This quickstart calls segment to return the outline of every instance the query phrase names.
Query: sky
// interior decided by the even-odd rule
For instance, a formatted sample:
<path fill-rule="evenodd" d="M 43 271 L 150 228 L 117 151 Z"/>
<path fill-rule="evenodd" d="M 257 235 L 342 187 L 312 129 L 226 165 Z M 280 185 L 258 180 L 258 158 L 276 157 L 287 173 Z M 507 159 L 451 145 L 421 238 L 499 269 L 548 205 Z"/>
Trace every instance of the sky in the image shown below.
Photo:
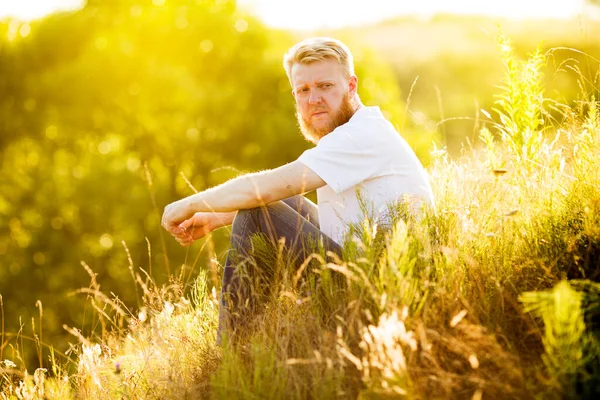
<path fill-rule="evenodd" d="M 402 15 L 417 15 L 426 17 L 439 13 L 478 14 L 500 16 L 514 18 L 552 17 L 556 18 L 576 16 L 583 8 L 584 0 L 359 0 L 292 0 L 288 1 L 274 0 L 238 0 L 239 4 L 250 7 L 268 25 L 276 27 L 297 29 L 336 28 L 347 25 L 355 25 L 375 22 L 384 19 Z"/>
<path fill-rule="evenodd" d="M 239 5 L 250 10 L 268 25 L 276 28 L 299 29 L 338 28 L 344 26 L 357 25 L 376 22 L 383 19 L 404 15 L 417 15 L 426 17 L 438 13 L 478 14 L 517 18 L 537 18 L 546 17 L 559 18 L 576 16 L 582 12 L 585 0 L 238 0 Z M 29 20 L 42 17 L 52 12 L 76 8 L 83 4 L 83 0 L 0 0 L 0 19 L 9 16 L 25 20 Z M 155 0 L 160 3 L 166 0 Z"/>

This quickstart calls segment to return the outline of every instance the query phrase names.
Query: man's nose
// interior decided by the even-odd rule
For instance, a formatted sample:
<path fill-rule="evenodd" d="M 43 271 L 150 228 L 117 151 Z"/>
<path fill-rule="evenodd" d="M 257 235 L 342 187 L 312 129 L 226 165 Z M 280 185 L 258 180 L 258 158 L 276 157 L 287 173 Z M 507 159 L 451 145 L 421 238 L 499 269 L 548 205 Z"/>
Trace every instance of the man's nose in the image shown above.
<path fill-rule="evenodd" d="M 322 100 L 320 95 L 317 90 L 311 90 L 310 93 L 309 98 L 308 100 L 310 104 L 313 104 L 318 103 Z"/>

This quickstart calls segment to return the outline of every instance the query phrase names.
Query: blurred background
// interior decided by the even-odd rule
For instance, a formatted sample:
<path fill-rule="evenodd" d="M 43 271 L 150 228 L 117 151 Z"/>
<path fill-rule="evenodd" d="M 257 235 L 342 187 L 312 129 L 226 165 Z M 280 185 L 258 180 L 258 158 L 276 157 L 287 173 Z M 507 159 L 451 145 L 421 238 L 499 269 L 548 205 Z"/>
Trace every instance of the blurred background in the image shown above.
<path fill-rule="evenodd" d="M 282 54 L 297 41 L 312 35 L 330 35 L 345 41 L 354 52 L 361 98 L 366 105 L 379 105 L 427 166 L 434 148 L 444 148 L 455 158 L 465 148 L 478 146 L 479 114 L 491 111 L 505 72 L 496 39 L 501 31 L 512 40 L 516 53 L 524 57 L 539 47 L 550 56 L 546 72 L 546 96 L 562 103 L 575 104 L 581 95 L 582 80 L 596 81 L 600 56 L 600 0 L 505 0 L 501 2 L 424 0 L 409 3 L 374 0 L 367 2 L 300 0 L 281 1 L 257 0 L 25 0 L 0 3 L 0 292 L 3 309 L 3 358 L 11 358 L 16 347 L 29 368 L 37 364 L 32 318 L 39 334 L 38 299 L 43 305 L 43 341 L 64 352 L 77 339 L 65 331 L 62 325 L 78 328 L 88 337 L 98 332 L 96 312 L 76 289 L 89 287 L 90 277 L 81 264 L 90 265 L 104 293 L 116 296 L 134 311 L 138 300 L 124 243 L 130 252 L 134 271 L 143 268 L 160 284 L 167 284 L 171 276 L 192 276 L 209 264 L 210 253 L 204 240 L 185 250 L 159 228 L 163 206 L 193 193 L 184 176 L 200 191 L 243 173 L 273 167 L 295 160 L 308 146 L 296 128 L 294 102 L 282 64 Z M 228 239 L 227 228 L 213 234 L 217 260 L 223 262 Z"/>

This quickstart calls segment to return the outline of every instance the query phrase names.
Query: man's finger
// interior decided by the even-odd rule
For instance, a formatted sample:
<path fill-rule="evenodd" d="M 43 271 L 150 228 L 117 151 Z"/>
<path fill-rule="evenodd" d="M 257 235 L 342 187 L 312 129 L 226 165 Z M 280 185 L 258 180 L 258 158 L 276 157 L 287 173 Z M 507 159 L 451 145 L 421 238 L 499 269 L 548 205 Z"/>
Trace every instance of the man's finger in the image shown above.
<path fill-rule="evenodd" d="M 187 230 L 176 227 L 169 231 L 169 233 L 175 237 L 185 238 L 186 237 L 192 237 L 192 230 Z"/>
<path fill-rule="evenodd" d="M 177 240 L 179 241 L 180 240 L 189 240 L 189 236 L 185 235 L 173 235 L 175 234 L 171 235 Z"/>
<path fill-rule="evenodd" d="M 181 235 L 186 233 L 186 229 L 181 227 L 180 225 L 175 225 L 169 229 L 169 232 L 174 235 Z"/>
<path fill-rule="evenodd" d="M 184 230 L 189 228 L 189 227 L 193 225 L 193 218 L 191 218 L 184 221 L 180 224 L 179 225 L 180 228 L 184 229 Z"/>
<path fill-rule="evenodd" d="M 181 240 L 177 239 L 178 242 L 183 246 L 188 246 L 193 243 L 193 241 L 187 240 Z"/>

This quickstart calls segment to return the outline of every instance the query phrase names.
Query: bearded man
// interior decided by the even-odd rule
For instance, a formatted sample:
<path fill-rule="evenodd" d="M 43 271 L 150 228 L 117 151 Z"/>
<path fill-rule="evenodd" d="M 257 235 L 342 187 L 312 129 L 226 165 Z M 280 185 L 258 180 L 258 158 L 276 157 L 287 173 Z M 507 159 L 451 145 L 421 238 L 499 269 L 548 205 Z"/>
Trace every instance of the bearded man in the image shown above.
<path fill-rule="evenodd" d="M 427 175 L 414 152 L 377 107 L 364 107 L 357 92 L 358 80 L 355 75 L 352 54 L 345 44 L 331 38 L 318 37 L 305 40 L 293 46 L 284 56 L 283 64 L 291 85 L 296 104 L 298 123 L 304 137 L 317 146 L 303 152 L 296 161 L 274 169 L 239 176 L 222 184 L 167 205 L 163 213 L 162 226 L 171 233 L 180 244 L 187 246 L 219 227 L 232 224 L 231 251 L 225 261 L 217 343 L 224 329 L 235 328 L 232 315 L 248 301 L 248 290 L 236 272 L 242 262 L 252 257 L 252 235 L 265 234 L 273 244 L 284 238 L 286 251 L 301 261 L 310 255 L 316 242 L 323 249 L 340 254 L 350 222 L 361 222 L 360 203 L 365 200 L 378 216 L 392 203 L 409 197 L 433 205 L 433 198 Z M 318 206 L 301 195 L 317 189 Z"/>

